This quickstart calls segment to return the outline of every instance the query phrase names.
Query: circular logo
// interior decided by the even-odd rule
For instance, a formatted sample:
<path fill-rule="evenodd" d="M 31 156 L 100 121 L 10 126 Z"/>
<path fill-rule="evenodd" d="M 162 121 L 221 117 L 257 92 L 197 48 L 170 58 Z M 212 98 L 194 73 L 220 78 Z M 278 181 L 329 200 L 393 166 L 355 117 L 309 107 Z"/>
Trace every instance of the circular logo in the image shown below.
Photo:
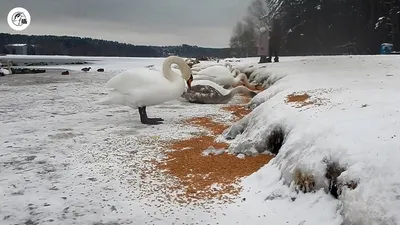
<path fill-rule="evenodd" d="M 24 30 L 30 25 L 31 19 L 30 13 L 25 9 L 21 7 L 15 7 L 17 8 L 13 8 L 8 14 L 7 19 L 8 24 L 12 29 L 16 31 L 20 31 Z"/>

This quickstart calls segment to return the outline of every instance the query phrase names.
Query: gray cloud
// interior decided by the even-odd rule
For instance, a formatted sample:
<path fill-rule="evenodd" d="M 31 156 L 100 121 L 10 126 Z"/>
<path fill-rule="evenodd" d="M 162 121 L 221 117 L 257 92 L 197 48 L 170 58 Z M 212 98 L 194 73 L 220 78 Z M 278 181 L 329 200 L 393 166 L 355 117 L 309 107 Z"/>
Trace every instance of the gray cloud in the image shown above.
<path fill-rule="evenodd" d="M 200 46 L 223 47 L 228 46 L 228 41 L 235 23 L 243 17 L 251 0 L 131 0 L 0 0 L 0 14 L 4 18 L 0 24 L 0 30 L 4 32 L 16 33 L 8 27 L 6 20 L 8 12 L 13 8 L 18 6 L 26 8 L 32 16 L 32 21 L 29 27 L 21 33 L 30 34 L 50 34 L 84 36 L 113 40 L 135 44 L 172 45 L 170 44 L 195 44 Z"/>

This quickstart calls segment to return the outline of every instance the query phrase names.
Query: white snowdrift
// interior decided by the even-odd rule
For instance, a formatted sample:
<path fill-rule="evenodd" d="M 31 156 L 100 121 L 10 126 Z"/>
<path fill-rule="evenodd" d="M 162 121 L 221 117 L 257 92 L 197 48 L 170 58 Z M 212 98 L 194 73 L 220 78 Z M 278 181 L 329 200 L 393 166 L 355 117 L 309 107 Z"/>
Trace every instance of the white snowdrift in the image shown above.
<path fill-rule="evenodd" d="M 337 163 L 346 169 L 337 180 L 342 183 L 353 181 L 359 184 L 354 190 L 344 187 L 337 203 L 338 209 L 342 214 L 345 224 L 361 224 L 365 225 L 380 224 L 400 224 L 400 216 L 397 211 L 400 207 L 400 162 L 400 131 L 399 126 L 400 106 L 400 68 L 398 56 L 338 56 L 334 57 L 317 57 L 295 58 L 279 63 L 257 64 L 257 58 L 234 66 L 252 74 L 251 79 L 265 84 L 269 88 L 253 98 L 249 106 L 254 108 L 253 112 L 238 122 L 224 135 L 233 138 L 230 151 L 236 153 L 255 154 L 266 150 L 265 143 L 274 127 L 282 127 L 286 135 L 284 143 L 276 157 L 258 172 L 244 181 L 257 177 L 265 183 L 269 183 L 278 168 L 283 183 L 290 184 L 293 180 L 293 172 L 296 167 L 315 176 L 316 185 L 314 189 L 328 191 L 328 181 L 325 177 L 326 165 L 324 158 Z M 288 95 L 295 92 L 299 94 L 307 93 L 313 103 L 305 106 L 296 108 L 298 104 L 285 102 Z M 337 221 L 326 221 L 322 224 L 341 224 Z"/>

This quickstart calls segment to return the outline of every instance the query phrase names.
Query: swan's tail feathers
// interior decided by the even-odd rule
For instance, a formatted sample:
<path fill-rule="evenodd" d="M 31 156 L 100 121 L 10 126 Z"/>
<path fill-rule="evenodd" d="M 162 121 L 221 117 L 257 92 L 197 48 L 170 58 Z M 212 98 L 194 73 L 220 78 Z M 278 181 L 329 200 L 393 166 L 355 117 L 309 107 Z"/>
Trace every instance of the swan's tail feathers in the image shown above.
<path fill-rule="evenodd" d="M 106 97 L 94 103 L 97 103 L 95 104 L 106 105 L 123 104 L 124 102 L 124 96 L 119 93 L 115 91 L 111 91 Z"/>

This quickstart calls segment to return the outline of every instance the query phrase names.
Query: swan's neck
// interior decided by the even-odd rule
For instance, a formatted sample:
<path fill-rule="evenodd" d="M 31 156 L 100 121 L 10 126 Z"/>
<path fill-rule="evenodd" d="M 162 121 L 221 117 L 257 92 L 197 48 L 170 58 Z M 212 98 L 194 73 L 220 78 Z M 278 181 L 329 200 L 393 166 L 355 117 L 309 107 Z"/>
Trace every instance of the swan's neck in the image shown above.
<path fill-rule="evenodd" d="M 10 66 L 10 62 L 7 62 L 7 67 L 10 75 L 11 73 L 12 75 L 12 71 Z"/>
<path fill-rule="evenodd" d="M 175 72 L 171 69 L 171 65 L 174 63 L 178 65 L 181 69 L 180 61 L 177 57 L 171 56 L 173 57 L 168 57 L 163 63 L 162 70 L 164 75 L 169 81 L 173 82 L 180 78 L 181 76 Z"/>
<path fill-rule="evenodd" d="M 240 81 L 244 81 L 243 82 L 247 88 L 254 89 L 255 87 L 255 86 L 250 84 L 248 81 L 247 77 L 244 73 L 240 73 L 235 79 L 235 83 L 239 83 Z"/>

